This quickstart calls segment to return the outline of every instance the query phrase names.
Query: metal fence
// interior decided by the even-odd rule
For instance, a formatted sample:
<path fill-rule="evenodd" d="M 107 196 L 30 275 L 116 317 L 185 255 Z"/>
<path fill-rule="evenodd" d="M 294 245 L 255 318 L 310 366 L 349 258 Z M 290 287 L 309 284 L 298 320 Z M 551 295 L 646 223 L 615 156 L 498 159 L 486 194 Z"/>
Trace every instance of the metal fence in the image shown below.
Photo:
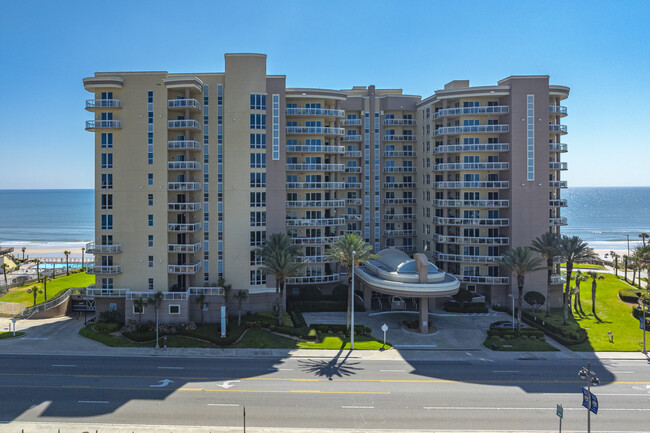
<path fill-rule="evenodd" d="M 0 315 L 4 315 L 15 316 L 23 314 L 24 306 L 20 303 L 0 302 Z"/>
<path fill-rule="evenodd" d="M 53 308 L 58 306 L 64 302 L 69 298 L 72 291 L 77 290 L 81 290 L 76 288 L 69 288 L 64 292 L 60 295 L 53 299 L 45 303 L 38 304 L 35 306 L 25 308 L 21 315 L 28 316 L 34 313 L 39 312 L 46 311 Z"/>

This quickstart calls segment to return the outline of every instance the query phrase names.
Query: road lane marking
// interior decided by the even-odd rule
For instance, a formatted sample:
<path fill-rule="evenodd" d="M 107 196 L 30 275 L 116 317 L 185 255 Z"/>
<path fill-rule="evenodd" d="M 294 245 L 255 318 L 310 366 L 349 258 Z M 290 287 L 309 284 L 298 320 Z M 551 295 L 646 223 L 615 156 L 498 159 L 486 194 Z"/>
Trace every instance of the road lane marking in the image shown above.
<path fill-rule="evenodd" d="M 162 369 L 177 370 L 182 370 L 185 368 L 183 367 L 173 367 L 159 366 L 158 369 Z"/>
<path fill-rule="evenodd" d="M 77 367 L 77 365 L 67 364 L 54 364 L 50 366 L 54 367 Z"/>
<path fill-rule="evenodd" d="M 295 369 L 289 368 L 267 368 L 268 371 L 292 371 Z"/>
<path fill-rule="evenodd" d="M 374 409 L 374 406 L 341 406 L 341 408 L 346 409 Z"/>
<path fill-rule="evenodd" d="M 233 404 L 217 403 L 213 403 L 211 404 L 206 404 L 209 406 L 226 407 L 237 407 L 240 405 L 238 404 Z"/>
<path fill-rule="evenodd" d="M 154 384 L 150 385 L 150 388 L 160 388 L 165 387 L 171 383 L 175 382 L 174 381 L 167 379 L 163 379 L 165 380 L 159 380 L 160 384 Z"/>
<path fill-rule="evenodd" d="M 216 385 L 225 389 L 227 389 L 232 387 L 235 386 L 230 383 L 238 383 L 241 381 L 237 380 L 233 380 L 229 381 L 224 381 L 223 384 Z"/>
<path fill-rule="evenodd" d="M 41 341 L 48 340 L 48 338 L 47 337 L 43 338 L 33 337 L 22 337 L 21 340 L 37 340 Z"/>
<path fill-rule="evenodd" d="M 493 373 L 518 373 L 521 371 L 515 370 L 494 370 Z"/>
<path fill-rule="evenodd" d="M 107 404 L 110 402 L 106 401 L 78 401 L 78 403 L 87 404 Z"/>
<path fill-rule="evenodd" d="M 542 410 L 555 411 L 556 407 L 468 407 L 464 406 L 460 407 L 448 407 L 442 406 L 440 407 L 422 407 L 426 410 L 506 410 L 510 411 L 519 410 Z M 650 408 L 600 408 L 599 406 L 598 411 L 641 411 L 643 412 L 650 411 Z M 564 410 L 569 411 L 584 411 L 584 407 L 578 407 L 570 408 L 564 407 Z"/>
<path fill-rule="evenodd" d="M 380 370 L 380 372 L 406 372 L 406 370 Z"/>

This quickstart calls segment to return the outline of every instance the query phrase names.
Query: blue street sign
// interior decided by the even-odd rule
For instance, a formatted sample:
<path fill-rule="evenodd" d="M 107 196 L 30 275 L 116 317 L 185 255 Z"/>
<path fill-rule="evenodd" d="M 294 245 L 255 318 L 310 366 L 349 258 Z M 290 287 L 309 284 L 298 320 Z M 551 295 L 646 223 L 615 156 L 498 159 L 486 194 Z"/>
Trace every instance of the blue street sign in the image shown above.
<path fill-rule="evenodd" d="M 582 388 L 583 396 L 582 406 L 589 409 L 589 410 L 595 414 L 597 414 L 598 408 L 598 402 L 597 398 L 593 393 L 589 393 L 589 392 L 586 388 Z M 591 394 L 591 403 L 590 405 L 590 401 L 589 394 Z"/>
<path fill-rule="evenodd" d="M 592 393 L 591 394 L 591 405 L 590 410 L 595 414 L 597 414 L 598 410 L 598 401 L 596 396 Z"/>

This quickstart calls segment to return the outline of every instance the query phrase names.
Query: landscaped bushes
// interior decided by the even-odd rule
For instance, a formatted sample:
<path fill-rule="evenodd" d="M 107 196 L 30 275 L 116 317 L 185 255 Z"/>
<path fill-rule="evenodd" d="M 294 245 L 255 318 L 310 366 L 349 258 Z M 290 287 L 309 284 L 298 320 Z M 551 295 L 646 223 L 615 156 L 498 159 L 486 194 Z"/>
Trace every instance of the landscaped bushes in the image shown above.
<path fill-rule="evenodd" d="M 618 293 L 619 297 L 623 302 L 636 304 L 639 298 L 642 294 L 641 290 L 630 288 L 623 288 L 625 289 L 620 289 Z"/>
<path fill-rule="evenodd" d="M 517 338 L 517 329 L 488 329 L 487 334 L 488 337 L 500 337 L 506 339 L 510 339 Z M 533 328 L 521 328 L 521 336 L 532 337 L 539 339 L 545 339 L 544 334 L 541 330 Z"/>
<path fill-rule="evenodd" d="M 116 310 L 108 310 L 110 311 L 105 311 L 100 313 L 98 317 L 98 322 L 111 323 L 120 323 L 119 320 L 120 320 L 119 315 Z"/>
<path fill-rule="evenodd" d="M 95 323 L 93 327 L 96 332 L 107 335 L 120 329 L 120 325 L 116 323 L 111 323 L 97 322 L 99 323 Z"/>
<path fill-rule="evenodd" d="M 347 327 L 346 325 L 326 324 L 312 324 L 311 327 L 315 329 L 319 333 L 324 335 L 331 334 L 339 334 L 348 335 Z M 371 334 L 371 328 L 361 325 L 355 325 L 355 335 L 370 336 Z"/>
<path fill-rule="evenodd" d="M 574 323 L 575 326 L 571 326 L 566 328 L 560 328 L 542 320 L 535 320 L 535 316 L 526 311 L 522 311 L 522 321 L 527 324 L 542 330 L 548 335 L 560 343 L 568 346 L 582 343 L 588 339 L 587 332 Z M 569 320 L 574 320 L 571 315 L 569 315 Z"/>

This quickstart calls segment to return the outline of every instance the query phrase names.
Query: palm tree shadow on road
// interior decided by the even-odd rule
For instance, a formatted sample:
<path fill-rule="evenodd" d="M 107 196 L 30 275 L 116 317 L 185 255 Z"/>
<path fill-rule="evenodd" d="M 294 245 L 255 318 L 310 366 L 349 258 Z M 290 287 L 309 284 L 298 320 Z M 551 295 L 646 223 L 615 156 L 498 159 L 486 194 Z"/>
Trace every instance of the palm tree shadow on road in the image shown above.
<path fill-rule="evenodd" d="M 345 347 L 342 346 L 337 354 L 330 360 L 315 360 L 311 359 L 307 360 L 298 360 L 302 370 L 307 373 L 312 373 L 320 377 L 326 377 L 330 380 L 333 380 L 333 377 L 340 377 L 350 376 L 363 369 L 358 366 L 360 362 L 347 362 L 349 356 L 351 351 L 348 351 L 344 358 L 341 361 L 340 359 Z"/>

